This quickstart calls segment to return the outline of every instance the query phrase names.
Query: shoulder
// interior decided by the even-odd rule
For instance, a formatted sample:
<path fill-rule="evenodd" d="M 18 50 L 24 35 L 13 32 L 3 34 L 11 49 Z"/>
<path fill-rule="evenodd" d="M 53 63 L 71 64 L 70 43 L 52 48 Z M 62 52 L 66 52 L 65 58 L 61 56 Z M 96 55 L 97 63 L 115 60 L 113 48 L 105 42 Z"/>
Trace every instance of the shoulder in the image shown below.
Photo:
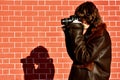
<path fill-rule="evenodd" d="M 99 24 L 96 28 L 99 32 L 101 32 L 105 30 L 106 30 L 107 27 L 105 23 L 103 23 Z"/>
<path fill-rule="evenodd" d="M 107 30 L 106 29 L 107 27 L 105 23 L 102 23 L 100 24 L 94 28 L 93 27 L 92 31 L 95 37 L 96 36 L 103 36 L 105 32 L 106 34 Z"/>
<path fill-rule="evenodd" d="M 104 38 L 105 39 L 110 37 L 108 32 L 106 28 L 107 28 L 106 24 L 104 23 L 102 23 L 97 26 L 92 28 L 91 31 L 92 32 L 89 38 L 91 40 L 100 40 L 100 38 Z"/>
<path fill-rule="evenodd" d="M 101 23 L 101 24 L 94 28 L 92 28 L 92 33 L 89 39 L 89 41 L 97 42 L 101 42 L 102 40 L 102 43 L 108 44 L 106 43 L 111 43 L 110 35 L 109 34 L 107 30 L 106 31 L 106 27 L 107 27 L 105 23 Z"/>

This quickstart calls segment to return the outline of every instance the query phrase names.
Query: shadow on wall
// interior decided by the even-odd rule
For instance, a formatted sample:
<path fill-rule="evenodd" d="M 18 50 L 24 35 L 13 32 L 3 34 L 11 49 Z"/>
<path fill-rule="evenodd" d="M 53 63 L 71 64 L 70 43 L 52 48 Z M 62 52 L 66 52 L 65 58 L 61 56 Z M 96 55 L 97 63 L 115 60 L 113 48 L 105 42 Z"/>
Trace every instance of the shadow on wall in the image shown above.
<path fill-rule="evenodd" d="M 25 58 L 21 59 L 21 63 L 23 64 L 24 78 L 24 80 L 53 80 L 54 76 L 54 72 L 55 72 L 54 68 L 53 59 L 49 57 L 49 55 L 47 49 L 42 46 L 39 46 L 35 48 L 31 51 L 30 56 L 28 56 Z"/>

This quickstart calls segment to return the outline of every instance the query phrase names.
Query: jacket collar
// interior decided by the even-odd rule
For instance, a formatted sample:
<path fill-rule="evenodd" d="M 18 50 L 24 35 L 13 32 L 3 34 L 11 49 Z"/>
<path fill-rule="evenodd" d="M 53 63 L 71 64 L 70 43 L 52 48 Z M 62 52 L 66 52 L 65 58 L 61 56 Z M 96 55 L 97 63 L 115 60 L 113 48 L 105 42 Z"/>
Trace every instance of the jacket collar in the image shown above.
<path fill-rule="evenodd" d="M 104 23 L 103 23 L 99 24 L 99 25 L 95 27 L 94 25 L 90 25 L 90 26 L 84 35 L 86 41 L 89 37 L 102 36 L 103 34 L 103 32 L 106 28 L 106 24 Z"/>

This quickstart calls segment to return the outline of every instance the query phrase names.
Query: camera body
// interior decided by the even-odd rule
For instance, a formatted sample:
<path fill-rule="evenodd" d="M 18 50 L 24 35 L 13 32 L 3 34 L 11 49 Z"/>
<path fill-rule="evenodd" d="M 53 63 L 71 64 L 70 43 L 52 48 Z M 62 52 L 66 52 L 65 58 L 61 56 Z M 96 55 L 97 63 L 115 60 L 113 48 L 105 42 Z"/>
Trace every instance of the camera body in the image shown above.
<path fill-rule="evenodd" d="M 67 25 L 71 23 L 76 20 L 77 22 L 79 19 L 79 17 L 75 15 L 72 15 L 68 18 L 61 19 L 61 24 L 63 25 Z M 80 21 L 79 20 L 79 22 L 80 22 Z"/>

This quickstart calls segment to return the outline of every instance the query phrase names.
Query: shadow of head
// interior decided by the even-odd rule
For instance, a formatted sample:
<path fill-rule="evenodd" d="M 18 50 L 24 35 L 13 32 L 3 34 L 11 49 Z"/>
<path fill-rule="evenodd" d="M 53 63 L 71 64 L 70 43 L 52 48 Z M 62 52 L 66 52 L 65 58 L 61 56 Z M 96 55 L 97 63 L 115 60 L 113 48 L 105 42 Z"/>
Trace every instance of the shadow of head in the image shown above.
<path fill-rule="evenodd" d="M 54 76 L 54 72 L 56 72 L 54 70 L 53 59 L 49 57 L 48 50 L 42 46 L 39 46 L 35 48 L 30 52 L 30 55 L 25 58 L 21 59 L 21 63 L 23 63 L 23 67 L 24 75 L 25 80 L 30 80 L 37 79 L 35 80 L 39 79 L 37 80 L 41 79 L 48 80 L 52 80 Z"/>

